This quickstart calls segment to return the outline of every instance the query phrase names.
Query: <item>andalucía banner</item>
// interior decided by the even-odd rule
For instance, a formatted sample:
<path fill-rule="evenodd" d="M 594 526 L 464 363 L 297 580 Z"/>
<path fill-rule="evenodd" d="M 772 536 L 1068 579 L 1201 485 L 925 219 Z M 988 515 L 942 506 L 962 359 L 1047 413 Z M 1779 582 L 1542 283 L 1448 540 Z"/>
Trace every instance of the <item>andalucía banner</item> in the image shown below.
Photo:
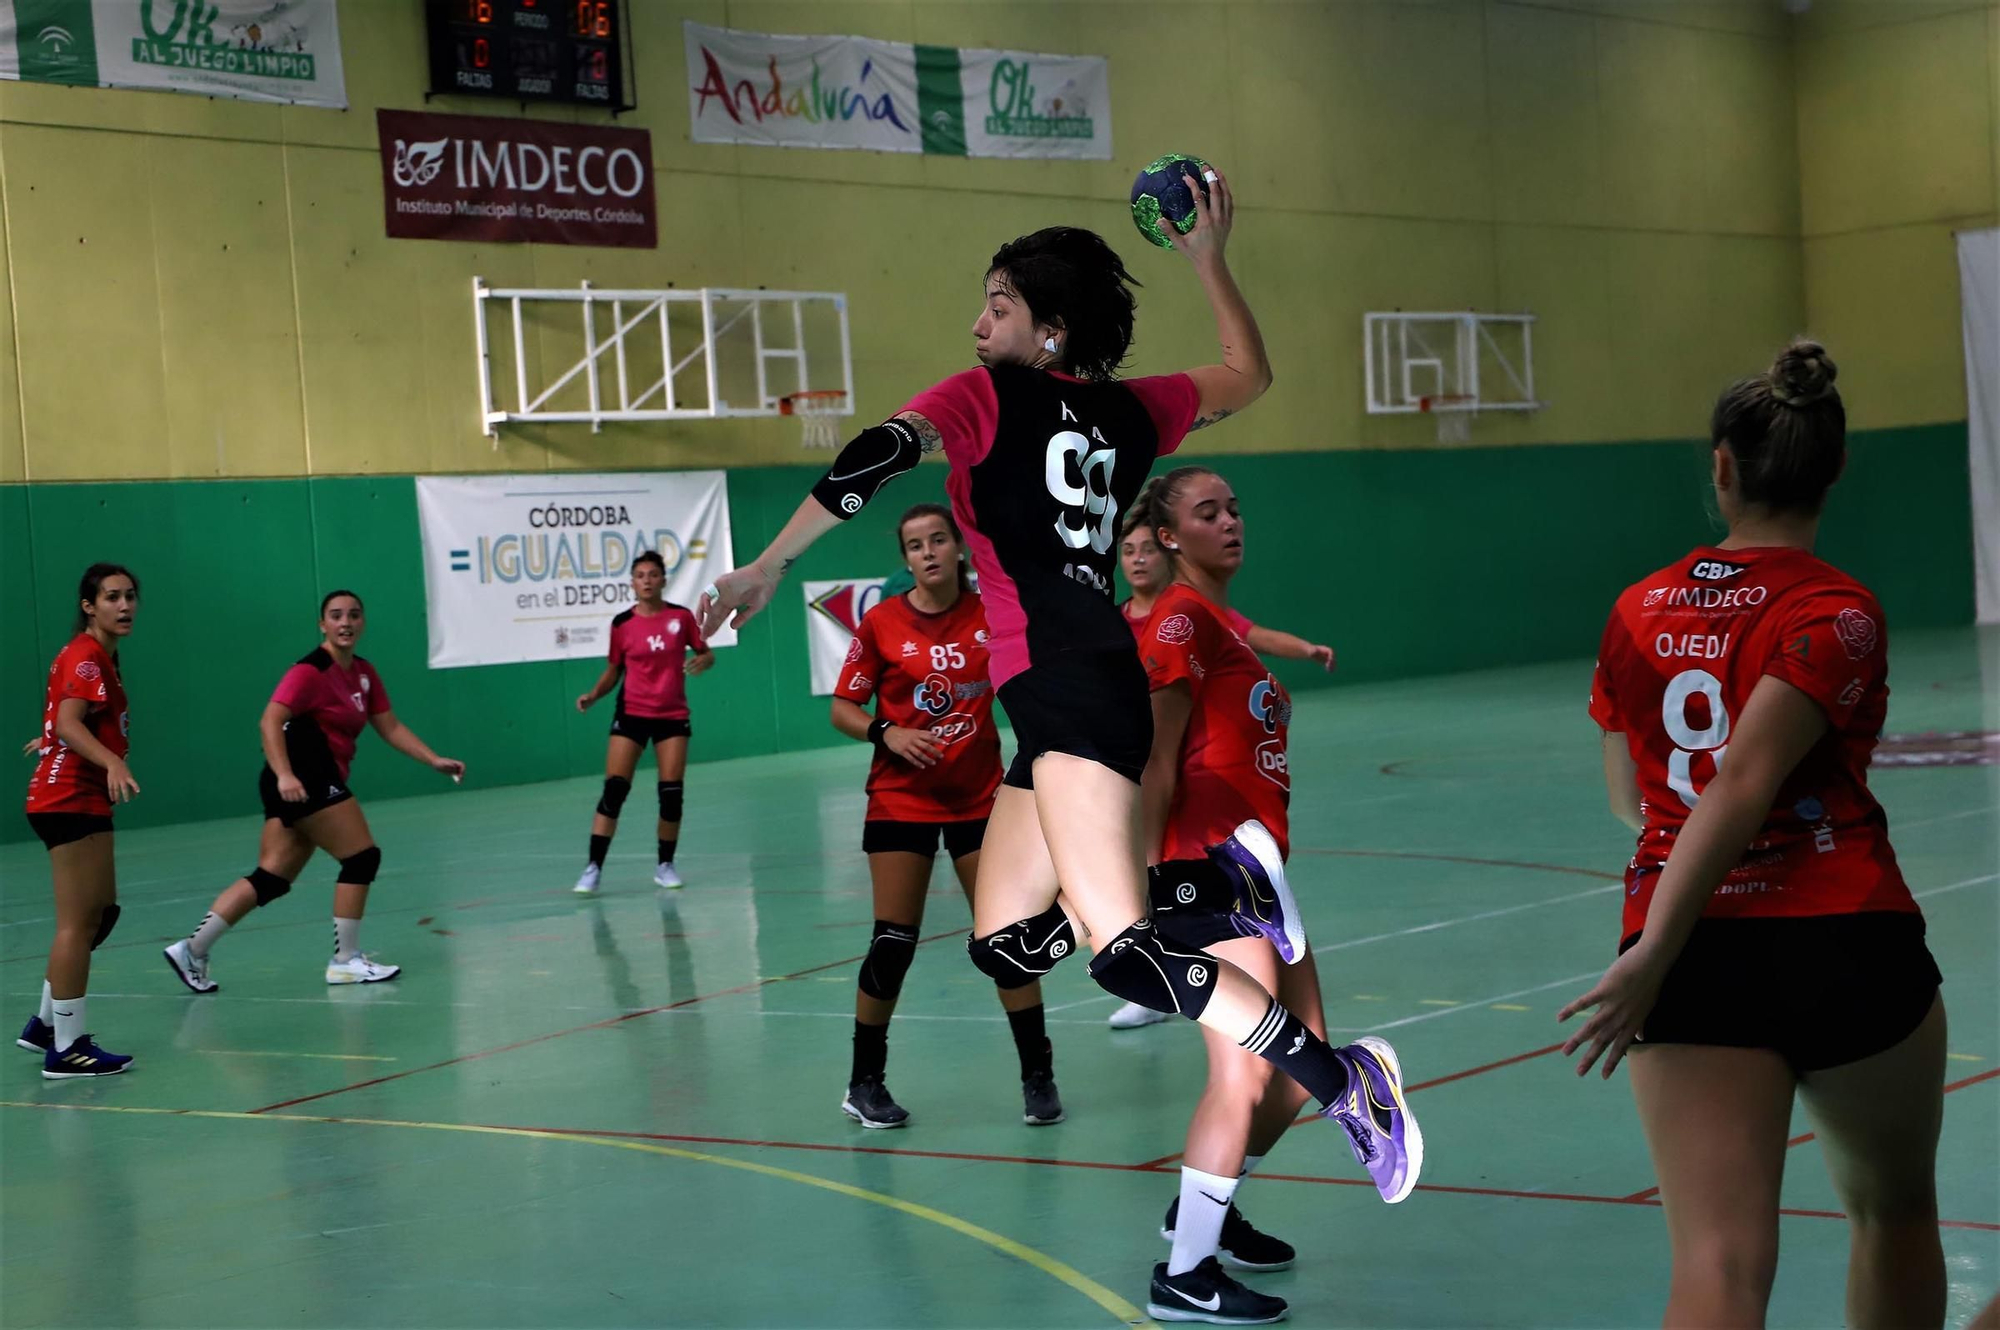
<path fill-rule="evenodd" d="M 209 96 L 343 108 L 347 106 L 335 0 L 0 0 L 0 79 L 192 93 Z"/>
<path fill-rule="evenodd" d="M 1112 155 L 1108 68 L 1105 58 L 916 45 L 849 36 L 797 36 L 762 34 L 686 22 L 684 32 L 692 138 L 698 142 L 901 152 L 983 157 L 1109 159 Z"/>

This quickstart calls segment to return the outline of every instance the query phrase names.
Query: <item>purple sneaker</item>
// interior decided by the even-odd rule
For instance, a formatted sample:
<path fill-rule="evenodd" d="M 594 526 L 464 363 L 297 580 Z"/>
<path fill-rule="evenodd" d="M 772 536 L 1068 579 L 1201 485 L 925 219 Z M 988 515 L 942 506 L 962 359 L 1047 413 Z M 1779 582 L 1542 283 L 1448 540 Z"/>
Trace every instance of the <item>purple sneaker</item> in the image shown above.
<path fill-rule="evenodd" d="M 45 1054 L 53 1047 L 54 1035 L 53 1027 L 41 1021 L 38 1014 L 29 1019 L 17 1040 L 17 1046 L 26 1050 Z"/>
<path fill-rule="evenodd" d="M 1295 964 L 1306 952 L 1306 939 L 1301 915 L 1286 879 L 1283 860 L 1274 837 L 1260 822 L 1253 819 L 1240 824 L 1229 838 L 1207 850 L 1210 859 L 1244 887 L 1230 913 L 1230 921 L 1243 936 L 1261 936 L 1270 941 L 1286 964 Z"/>
<path fill-rule="evenodd" d="M 1418 1181 L 1423 1159 L 1423 1138 L 1414 1115 L 1407 1106 L 1398 1059 L 1391 1045 L 1379 1038 L 1365 1037 L 1334 1052 L 1349 1072 L 1349 1088 L 1339 1101 L 1321 1112 L 1347 1130 L 1356 1159 L 1366 1168 L 1385 1202 L 1394 1205 L 1407 1197 Z"/>

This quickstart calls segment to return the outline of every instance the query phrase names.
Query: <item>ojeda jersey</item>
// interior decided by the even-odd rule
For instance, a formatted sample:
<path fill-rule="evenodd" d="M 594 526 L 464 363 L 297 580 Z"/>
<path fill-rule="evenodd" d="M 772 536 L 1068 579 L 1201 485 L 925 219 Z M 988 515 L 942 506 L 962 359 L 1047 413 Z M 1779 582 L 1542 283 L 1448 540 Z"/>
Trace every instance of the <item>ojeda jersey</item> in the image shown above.
<path fill-rule="evenodd" d="M 961 372 L 919 395 L 903 409 L 921 414 L 939 430 L 951 469 L 946 488 L 977 572 L 992 637 L 989 646 L 994 687 L 1059 652 L 1130 652 L 1134 635 L 1112 599 L 1118 524 L 1158 457 L 1175 451 L 1196 417 L 1200 394 L 1188 374 L 1096 382 L 1023 366 L 990 366 Z"/>

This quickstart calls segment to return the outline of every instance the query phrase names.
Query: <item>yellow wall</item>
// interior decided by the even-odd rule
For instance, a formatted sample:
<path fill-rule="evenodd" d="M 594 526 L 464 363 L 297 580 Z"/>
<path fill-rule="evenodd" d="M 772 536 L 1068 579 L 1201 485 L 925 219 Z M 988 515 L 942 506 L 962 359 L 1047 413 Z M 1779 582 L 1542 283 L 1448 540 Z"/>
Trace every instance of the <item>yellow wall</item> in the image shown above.
<path fill-rule="evenodd" d="M 650 128 L 660 174 L 661 247 L 651 252 L 386 240 L 373 110 L 423 106 L 424 39 L 416 0 L 342 0 L 349 112 L 278 108 L 183 96 L 0 83 L 0 190 L 9 299 L 0 327 L 0 480 L 456 471 L 797 461 L 789 421 L 509 431 L 495 451 L 476 425 L 470 276 L 516 285 L 789 285 L 851 293 L 861 414 L 880 417 L 918 386 L 963 366 L 980 270 L 998 239 L 1061 220 L 1110 234 L 1146 282 L 1134 371 L 1158 371 L 1212 356 L 1212 332 L 1196 287 L 1174 258 L 1145 249 L 1129 229 L 1123 202 L 1135 164 L 1167 149 L 1199 151 L 1227 169 L 1243 201 L 1233 259 L 1272 343 L 1279 382 L 1259 411 L 1199 438 L 1209 451 L 1434 446 L 1425 422 L 1364 415 L 1359 316 L 1368 308 L 1467 307 L 1535 310 L 1542 413 L 1480 420 L 1474 443 L 1571 442 L 1695 434 L 1717 384 L 1753 366 L 1808 320 L 1808 273 L 1829 267 L 1860 226 L 1889 246 L 1941 218 L 1867 215 L 1877 190 L 1850 184 L 1807 125 L 1818 85 L 1794 84 L 1795 57 L 1858 62 L 1870 43 L 1832 21 L 1801 30 L 1764 0 L 1346 0 L 1340 3 L 945 0 L 644 0 L 633 5 L 640 109 L 620 122 Z M 687 142 L 680 22 L 686 18 L 764 31 L 853 33 L 934 43 L 1104 53 L 1112 59 L 1115 162 L 1035 163 L 705 146 Z M 1884 287 L 1809 305 L 1826 336 L 1891 341 L 1898 315 L 1846 329 L 1842 310 L 1898 298 L 1900 282 L 1866 270 L 1828 280 Z M 1972 67 L 1950 34 L 1991 20 L 1991 10 L 1896 26 L 1913 41 L 1938 33 L 1952 78 Z M 509 116 L 508 104 L 442 98 L 429 108 Z M 1943 386 L 1911 378 L 1925 408 L 1888 414 L 1927 420 Z M 1929 168 L 1893 177 L 1928 198 Z M 1919 98 L 1929 75 L 1878 91 Z M 1936 113 L 1959 126 L 1971 98 Z M 1979 170 L 1991 212 L 1992 153 Z"/>
<path fill-rule="evenodd" d="M 1962 420 L 1967 412 L 1955 230 L 2000 224 L 2000 6 L 1989 0 L 1822 0 L 1800 21 L 1798 36 L 1798 137 L 1808 326 L 1836 352 L 1853 425 L 1867 427 Z"/>

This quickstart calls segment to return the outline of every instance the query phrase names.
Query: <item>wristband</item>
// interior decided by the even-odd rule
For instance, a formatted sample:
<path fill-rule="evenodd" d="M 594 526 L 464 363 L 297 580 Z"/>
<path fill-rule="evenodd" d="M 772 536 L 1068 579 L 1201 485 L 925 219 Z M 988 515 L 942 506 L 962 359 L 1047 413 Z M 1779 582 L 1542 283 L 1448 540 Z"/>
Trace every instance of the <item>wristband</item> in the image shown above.
<path fill-rule="evenodd" d="M 878 718 L 872 722 L 868 728 L 867 735 L 868 741 L 877 748 L 886 750 L 885 735 L 887 730 L 891 728 L 892 722 L 886 718 Z"/>

